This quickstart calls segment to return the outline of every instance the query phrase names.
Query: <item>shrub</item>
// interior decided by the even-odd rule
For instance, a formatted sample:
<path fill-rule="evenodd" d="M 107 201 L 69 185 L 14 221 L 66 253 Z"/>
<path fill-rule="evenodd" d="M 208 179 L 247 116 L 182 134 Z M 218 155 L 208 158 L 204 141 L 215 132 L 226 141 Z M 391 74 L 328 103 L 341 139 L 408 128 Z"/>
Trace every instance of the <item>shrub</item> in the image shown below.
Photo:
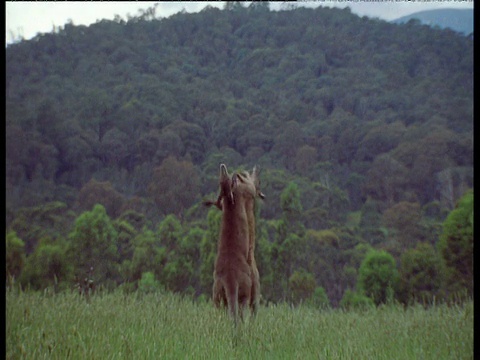
<path fill-rule="evenodd" d="M 316 307 L 316 308 L 325 309 L 330 308 L 331 304 L 326 292 L 324 288 L 322 287 L 316 287 L 312 295 L 308 301 L 307 302 L 307 303 L 312 305 Z"/>
<path fill-rule="evenodd" d="M 466 292 L 468 296 L 473 296 L 473 224 L 474 220 L 473 209 L 473 190 L 470 190 L 460 199 L 455 209 L 450 212 L 443 224 L 443 231 L 440 237 L 438 248 L 444 260 L 447 272 L 447 290 L 451 293 L 459 293 Z"/>
<path fill-rule="evenodd" d="M 301 269 L 294 272 L 289 279 L 289 287 L 291 291 L 291 299 L 294 304 L 300 303 L 310 298 L 313 294 L 315 290 L 316 286 L 315 280 L 313 274 L 309 273 L 302 269 Z"/>
<path fill-rule="evenodd" d="M 341 308 L 346 310 L 357 309 L 364 309 L 375 306 L 373 300 L 366 296 L 354 291 L 347 289 L 344 294 L 339 304 Z"/>
<path fill-rule="evenodd" d="M 158 281 L 156 280 L 154 275 L 153 272 L 144 272 L 139 282 L 139 284 L 138 291 L 142 293 L 152 293 L 157 291 L 160 289 L 160 285 Z"/>
<path fill-rule="evenodd" d="M 21 273 L 25 263 L 25 245 L 22 239 L 20 239 L 14 231 L 9 231 L 6 235 L 6 244 L 5 248 L 6 252 L 6 275 L 13 278 L 17 278 Z"/>
<path fill-rule="evenodd" d="M 395 261 L 392 255 L 384 251 L 371 250 L 366 255 L 360 266 L 359 273 L 359 285 L 364 294 L 373 300 L 376 305 L 392 301 L 398 281 L 399 277 Z"/>

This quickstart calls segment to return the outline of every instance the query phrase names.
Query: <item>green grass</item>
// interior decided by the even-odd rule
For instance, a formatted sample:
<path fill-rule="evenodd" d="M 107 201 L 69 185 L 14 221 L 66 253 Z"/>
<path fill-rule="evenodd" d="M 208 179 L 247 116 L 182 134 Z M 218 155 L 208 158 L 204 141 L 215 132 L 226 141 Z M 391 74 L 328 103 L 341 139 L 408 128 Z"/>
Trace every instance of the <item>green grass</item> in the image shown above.
<path fill-rule="evenodd" d="M 339 310 L 319 311 L 306 307 L 293 308 L 283 305 L 259 309 L 257 319 L 248 319 L 235 332 L 231 321 L 225 312 L 214 309 L 211 303 L 196 303 L 172 294 L 126 295 L 118 292 L 93 296 L 89 304 L 73 292 L 54 295 L 29 292 L 6 291 L 6 359 L 13 359 L 380 359 L 473 359 L 473 301 L 461 306 L 438 305 L 428 309 L 418 306 L 405 309 L 399 306 L 388 306 L 357 312 L 344 312 Z"/>

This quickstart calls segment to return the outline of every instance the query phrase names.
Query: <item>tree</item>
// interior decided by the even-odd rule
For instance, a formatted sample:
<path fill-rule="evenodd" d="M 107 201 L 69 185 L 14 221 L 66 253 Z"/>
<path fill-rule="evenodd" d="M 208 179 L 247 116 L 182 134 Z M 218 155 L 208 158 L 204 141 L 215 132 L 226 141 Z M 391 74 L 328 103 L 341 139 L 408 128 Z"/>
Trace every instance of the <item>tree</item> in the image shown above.
<path fill-rule="evenodd" d="M 112 166 L 117 168 L 124 167 L 130 170 L 129 167 L 129 157 L 133 152 L 132 139 L 126 134 L 115 127 L 105 132 L 105 133 L 101 140 L 100 149 L 102 159 L 104 164 L 108 166 Z"/>
<path fill-rule="evenodd" d="M 228 11 L 234 11 L 240 9 L 244 8 L 243 7 L 242 3 L 238 1 L 226 1 L 224 5 L 224 9 Z"/>
<path fill-rule="evenodd" d="M 42 102 L 39 107 L 37 117 L 35 121 L 36 129 L 35 129 L 48 139 L 54 140 L 58 134 L 57 133 L 59 126 L 61 123 L 61 119 L 58 113 L 58 105 L 53 102 L 50 97 Z"/>
<path fill-rule="evenodd" d="M 268 221 L 259 218 L 256 222 L 256 237 L 255 258 L 260 277 L 260 289 L 261 296 L 264 300 L 268 301 L 273 299 L 274 288 L 278 285 L 278 276 L 273 272 L 272 251 L 273 244 L 269 239 L 269 228 L 275 233 L 275 226 Z"/>
<path fill-rule="evenodd" d="M 269 1 L 264 1 L 260 2 L 251 2 L 249 6 L 248 7 L 249 10 L 253 11 L 264 12 L 268 12 L 269 10 Z"/>
<path fill-rule="evenodd" d="M 138 233 L 135 227 L 131 224 L 129 222 L 125 216 L 123 219 L 119 219 L 115 220 L 113 224 L 118 235 L 118 248 L 119 262 L 123 262 L 124 260 L 131 259 L 133 252 L 133 240 Z"/>
<path fill-rule="evenodd" d="M 76 276 L 84 277 L 92 267 L 95 280 L 99 284 L 107 284 L 118 279 L 118 272 L 117 268 L 118 252 L 117 246 L 118 234 L 113 225 L 111 220 L 107 214 L 105 209 L 102 205 L 96 204 L 91 211 L 87 211 L 81 214 L 75 221 L 74 228 L 69 237 L 70 243 L 70 250 L 69 252 Z"/>
<path fill-rule="evenodd" d="M 58 147 L 60 164 L 56 174 L 57 180 L 71 186 L 78 187 L 87 182 L 91 177 L 92 171 L 94 171 L 102 166 L 100 159 L 94 157 L 94 152 L 87 136 L 79 132 L 77 133 L 77 129 L 69 129 L 65 131 L 65 137 L 61 139 L 60 143 Z M 76 132 L 74 135 L 69 135 L 72 130 Z"/>
<path fill-rule="evenodd" d="M 464 194 L 467 189 L 473 186 L 473 168 L 469 167 L 455 167 L 453 168 L 446 168 L 445 170 L 441 171 L 436 174 L 436 181 L 437 195 L 440 201 L 440 203 L 446 210 L 450 211 L 455 207 L 456 201 L 459 198 Z"/>
<path fill-rule="evenodd" d="M 316 284 L 314 276 L 310 273 L 303 269 L 295 270 L 293 274 L 290 277 L 288 283 L 289 283 L 290 295 L 291 300 L 294 304 L 298 304 L 310 299 L 313 295 L 316 288 Z"/>
<path fill-rule="evenodd" d="M 161 288 L 159 283 L 155 278 L 155 276 L 153 272 L 143 272 L 142 275 L 138 285 L 138 290 L 142 293 L 152 293 L 157 291 Z"/>
<path fill-rule="evenodd" d="M 205 232 L 198 228 L 193 228 L 185 235 L 178 238 L 175 250 L 169 252 L 165 266 L 162 272 L 162 278 L 164 279 L 166 288 L 172 291 L 192 294 L 199 290 L 199 277 L 194 275 L 199 274 L 199 259 L 200 253 L 199 249 L 201 240 Z"/>
<path fill-rule="evenodd" d="M 321 161 L 329 162 L 333 163 L 337 161 L 338 156 L 335 150 L 335 145 L 334 141 L 331 136 L 327 135 L 324 135 L 320 137 L 319 142 L 319 146 L 320 150 L 319 153 L 319 157 Z"/>
<path fill-rule="evenodd" d="M 330 308 L 331 304 L 327 294 L 324 288 L 320 286 L 316 287 L 311 297 L 307 302 L 309 304 L 317 308 L 324 309 Z"/>
<path fill-rule="evenodd" d="M 184 153 L 180 154 L 183 156 L 190 157 L 194 163 L 198 163 L 203 161 L 206 150 L 207 139 L 203 130 L 199 125 L 194 124 L 183 121 L 176 121 L 170 125 L 165 128 L 165 133 L 172 132 L 178 135 L 184 148 Z M 173 153 L 168 155 L 174 155 Z"/>
<path fill-rule="evenodd" d="M 12 125 L 8 125 L 5 129 L 5 140 L 6 138 L 5 146 L 6 174 L 7 182 L 9 181 L 13 184 L 18 184 L 25 176 L 25 166 L 28 161 L 28 133 L 24 132 L 20 126 Z"/>
<path fill-rule="evenodd" d="M 348 194 L 332 181 L 328 173 L 321 177 L 318 181 L 313 184 L 315 189 L 319 195 L 319 204 L 324 210 L 325 208 L 329 221 L 344 222 L 349 202 Z"/>
<path fill-rule="evenodd" d="M 316 148 L 308 145 L 304 145 L 297 150 L 295 160 L 295 168 L 300 174 L 304 176 L 308 175 L 314 166 L 316 162 L 317 158 L 317 152 Z"/>
<path fill-rule="evenodd" d="M 338 138 L 336 146 L 338 155 L 338 161 L 341 163 L 345 163 L 349 164 L 354 161 L 358 148 L 357 144 L 359 144 L 365 131 L 363 127 L 360 127 L 359 123 L 358 118 L 349 115 L 348 119 L 349 125 L 347 122 L 343 124 L 344 126 Z"/>
<path fill-rule="evenodd" d="M 372 250 L 367 253 L 359 268 L 359 286 L 366 296 L 372 299 L 377 306 L 381 304 L 393 300 L 398 281 L 398 273 L 393 256 L 385 251 Z"/>
<path fill-rule="evenodd" d="M 280 276 L 281 280 L 278 288 L 281 292 L 279 296 L 283 298 L 286 296 L 288 283 L 287 280 L 292 274 L 294 265 L 301 247 L 301 243 L 306 230 L 300 220 L 303 209 L 300 200 L 300 196 L 297 183 L 291 182 L 281 193 L 280 200 L 282 211 L 282 217 L 277 223 L 277 232 L 275 242 L 272 247 L 272 261 L 275 263 L 273 271 Z"/>
<path fill-rule="evenodd" d="M 137 235 L 134 240 L 134 246 L 133 255 L 130 263 L 126 263 L 131 266 L 128 272 L 128 281 L 135 282 L 140 280 L 144 273 L 148 272 L 152 272 L 157 280 L 161 279 L 163 268 L 165 266 L 167 259 L 167 252 L 165 247 L 161 244 L 159 239 L 154 232 L 145 228 L 142 232 Z"/>
<path fill-rule="evenodd" d="M 290 182 L 282 192 L 280 198 L 282 213 L 283 213 L 282 218 L 286 224 L 286 228 L 287 232 L 294 232 L 300 235 L 304 232 L 304 228 L 300 225 L 300 221 L 303 211 L 303 207 L 300 200 L 300 194 L 298 185 L 294 182 Z"/>
<path fill-rule="evenodd" d="M 359 226 L 360 226 L 362 238 L 372 245 L 383 242 L 385 238 L 385 232 L 381 228 L 381 219 L 382 219 L 380 206 L 380 202 L 368 197 L 364 203 L 361 210 L 361 217 Z"/>
<path fill-rule="evenodd" d="M 97 204 L 101 204 L 105 209 L 109 217 L 115 218 L 119 216 L 124 202 L 125 200 L 121 194 L 113 188 L 112 184 L 108 181 L 100 182 L 93 178 L 81 188 L 78 194 L 77 202 L 81 210 L 90 210 Z"/>
<path fill-rule="evenodd" d="M 391 124 L 382 124 L 371 129 L 359 143 L 359 149 L 356 156 L 361 160 L 373 161 L 378 155 L 387 152 L 397 147 L 401 137 L 405 131 L 405 126 L 402 122 L 398 121 Z"/>
<path fill-rule="evenodd" d="M 366 309 L 372 307 L 375 305 L 372 299 L 358 292 L 355 292 L 349 289 L 347 289 L 344 294 L 339 304 L 341 308 L 348 310 L 357 309 Z"/>
<path fill-rule="evenodd" d="M 164 160 L 160 166 L 154 169 L 152 182 L 148 186 L 149 193 L 153 196 L 156 203 L 161 212 L 166 215 L 172 213 L 180 216 L 182 211 L 190 207 L 198 194 L 200 185 L 199 176 L 191 161 L 179 161 L 171 156 Z"/>
<path fill-rule="evenodd" d="M 441 274 L 440 259 L 433 246 L 427 243 L 418 243 L 414 249 L 410 249 L 403 253 L 401 257 L 400 276 L 400 285 L 399 296 L 402 301 L 407 304 L 416 301 L 426 304 L 431 303 L 436 295 L 437 295 L 441 285 Z"/>
<path fill-rule="evenodd" d="M 289 233 L 280 243 L 278 242 L 273 243 L 271 252 L 272 256 L 271 260 L 273 264 L 272 268 L 273 272 L 277 277 L 277 283 L 275 287 L 275 297 L 279 299 L 286 300 L 289 294 L 288 287 L 288 282 L 294 271 L 296 262 L 300 254 L 303 253 L 303 249 L 302 244 L 303 240 L 304 239 L 293 233 Z M 281 222 L 279 227 L 283 227 Z"/>
<path fill-rule="evenodd" d="M 212 207 L 208 212 L 207 219 L 207 229 L 204 234 L 200 244 L 200 283 L 203 294 L 204 293 L 210 294 L 213 283 L 213 274 L 219 236 L 222 213 L 217 209 Z"/>
<path fill-rule="evenodd" d="M 179 135 L 175 132 L 171 130 L 165 130 L 160 133 L 158 129 L 154 129 L 144 134 L 139 139 L 137 143 L 138 152 L 140 157 L 139 161 L 140 163 L 155 164 L 161 164 L 168 156 L 179 157 L 185 152 L 184 145 Z"/>
<path fill-rule="evenodd" d="M 298 150 L 304 143 L 304 136 L 303 131 L 298 122 L 294 121 L 288 121 L 285 125 L 279 134 L 275 137 L 273 146 L 272 151 L 282 158 L 286 168 L 290 170 L 294 170 L 295 160 L 295 156 Z"/>
<path fill-rule="evenodd" d="M 14 279 L 18 277 L 21 273 L 25 263 L 25 246 L 24 242 L 20 239 L 14 231 L 9 231 L 6 235 L 6 243 L 5 247 L 6 255 L 6 272 L 7 280 L 10 278 Z"/>
<path fill-rule="evenodd" d="M 81 123 L 87 126 L 90 130 L 94 132 L 97 141 L 101 142 L 106 132 L 112 127 L 114 122 L 112 117 L 113 107 L 113 103 L 112 98 L 105 90 L 101 90 L 97 88 L 91 89 L 89 88 L 82 98 L 85 104 L 82 108 L 83 110 L 80 116 L 84 119 Z"/>
<path fill-rule="evenodd" d="M 177 249 L 178 248 L 183 234 L 182 230 L 182 226 L 178 218 L 173 214 L 169 214 L 158 224 L 157 233 L 156 235 L 161 245 L 165 247 L 169 252 Z"/>
<path fill-rule="evenodd" d="M 159 223 L 156 235 L 160 244 L 165 248 L 165 258 L 164 265 L 161 269 L 159 280 L 169 291 L 181 292 L 186 291 L 188 287 L 190 292 L 195 292 L 194 275 L 197 271 L 198 259 L 200 255 L 199 244 L 203 236 L 202 230 L 196 229 L 191 229 L 186 235 L 182 227 L 182 225 L 175 215 L 169 214 Z"/>
<path fill-rule="evenodd" d="M 30 286 L 34 289 L 43 289 L 49 286 L 53 286 L 57 291 L 61 282 L 62 287 L 71 280 L 71 275 L 72 267 L 67 255 L 68 247 L 67 243 L 63 239 L 52 240 L 49 236 L 41 238 L 35 250 L 27 259 L 24 270 L 21 277 L 21 283 L 25 286 Z"/>
<path fill-rule="evenodd" d="M 398 161 L 388 154 L 383 154 L 376 157 L 370 169 L 367 173 L 367 177 L 365 183 L 365 193 L 375 199 L 385 202 L 390 206 L 401 199 L 401 196 L 405 193 L 404 189 L 408 172 L 406 168 Z"/>
<path fill-rule="evenodd" d="M 203 238 L 204 238 L 205 232 L 201 227 L 194 226 L 183 236 L 180 242 L 180 253 L 182 257 L 186 259 L 191 265 L 193 269 L 193 281 L 187 285 L 194 289 L 197 295 L 201 293 L 200 278 L 199 276 L 201 263 L 200 252 L 200 245 Z"/>
<path fill-rule="evenodd" d="M 383 215 L 383 222 L 386 227 L 392 229 L 393 235 L 400 244 L 402 248 L 410 248 L 419 242 L 424 241 L 427 235 L 421 225 L 422 213 L 420 204 L 411 202 L 402 201 L 394 205 L 385 211 Z"/>
<path fill-rule="evenodd" d="M 324 289 L 333 306 L 337 306 L 341 298 L 344 289 L 347 284 L 344 272 L 344 266 L 348 258 L 344 249 L 346 245 L 342 239 L 338 229 L 319 230 L 307 229 L 303 242 L 300 246 L 300 253 L 296 265 L 304 267 L 310 272 L 314 274 L 317 284 L 324 284 Z"/>
<path fill-rule="evenodd" d="M 473 296 L 473 245 L 474 241 L 473 234 L 473 225 L 474 221 L 473 206 L 473 189 L 466 192 L 462 198 L 458 201 L 456 208 L 449 213 L 443 224 L 443 230 L 438 243 L 438 248 L 446 266 L 447 272 L 447 284 L 446 282 L 447 292 L 451 293 L 466 291 L 468 296 Z"/>
<path fill-rule="evenodd" d="M 75 218 L 73 211 L 69 210 L 67 204 L 57 201 L 44 203 L 38 206 L 20 209 L 13 220 L 10 225 L 11 230 L 15 231 L 25 244 L 25 253 L 28 255 L 33 252 L 39 240 L 43 237 L 47 236 L 54 239 L 61 237 L 66 237 L 71 230 L 72 224 Z"/>

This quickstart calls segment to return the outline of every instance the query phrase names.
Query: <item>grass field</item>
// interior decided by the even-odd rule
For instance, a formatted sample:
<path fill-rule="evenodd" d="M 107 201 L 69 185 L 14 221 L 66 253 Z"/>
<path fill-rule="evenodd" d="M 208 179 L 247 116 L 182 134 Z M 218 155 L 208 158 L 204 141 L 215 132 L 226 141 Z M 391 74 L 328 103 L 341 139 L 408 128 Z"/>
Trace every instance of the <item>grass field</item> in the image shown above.
<path fill-rule="evenodd" d="M 400 306 L 387 306 L 369 310 L 353 312 L 334 310 L 319 311 L 308 307 L 292 308 L 286 305 L 261 307 L 256 319 L 248 319 L 235 331 L 226 313 L 215 309 L 210 302 L 195 303 L 172 294 L 124 295 L 120 292 L 94 295 L 89 303 L 75 293 L 50 294 L 7 290 L 6 297 L 6 359 L 13 359 L 381 359 L 473 359 L 473 301 L 461 306 L 438 305 L 428 309 L 418 306 L 405 309 Z"/>

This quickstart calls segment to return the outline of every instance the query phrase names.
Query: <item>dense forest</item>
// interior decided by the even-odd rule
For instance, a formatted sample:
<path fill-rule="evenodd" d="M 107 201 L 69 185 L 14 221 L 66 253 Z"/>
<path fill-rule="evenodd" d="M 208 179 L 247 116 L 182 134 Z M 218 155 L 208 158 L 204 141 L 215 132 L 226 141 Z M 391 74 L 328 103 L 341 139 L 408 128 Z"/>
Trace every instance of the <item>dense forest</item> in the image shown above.
<path fill-rule="evenodd" d="M 257 237 L 256 256 L 261 277 L 262 295 L 266 301 L 307 301 L 334 306 L 372 300 L 378 304 L 394 298 L 405 303 L 473 294 L 473 38 L 449 30 L 433 29 L 414 20 L 402 25 L 354 15 L 349 9 L 305 8 L 271 11 L 267 3 L 253 2 L 248 6 L 234 1 L 221 10 L 209 7 L 196 14 L 181 13 L 162 19 L 156 16 L 155 7 L 127 19 L 102 20 L 88 27 L 71 24 L 6 47 L 6 221 L 7 281 L 32 289 L 71 289 L 77 280 L 88 276 L 106 290 L 121 287 L 127 292 L 150 288 L 182 293 L 194 297 L 210 297 L 221 211 L 202 207 L 202 200 L 216 198 L 220 162 L 226 163 L 229 169 L 249 169 L 258 164 L 264 201 L 257 202 Z"/>

